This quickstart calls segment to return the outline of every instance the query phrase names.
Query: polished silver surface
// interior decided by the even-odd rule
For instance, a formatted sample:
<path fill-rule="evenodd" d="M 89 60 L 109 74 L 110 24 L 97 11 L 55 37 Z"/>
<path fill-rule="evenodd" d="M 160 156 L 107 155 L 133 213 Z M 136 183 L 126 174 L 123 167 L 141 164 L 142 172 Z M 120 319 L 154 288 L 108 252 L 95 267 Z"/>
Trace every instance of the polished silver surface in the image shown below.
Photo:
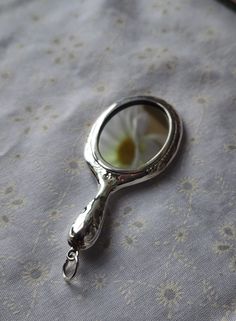
<path fill-rule="evenodd" d="M 109 107 L 102 113 L 93 126 L 85 146 L 84 155 L 86 160 L 97 179 L 99 189 L 97 194 L 93 200 L 86 206 L 84 210 L 77 218 L 69 231 L 68 242 L 71 247 L 65 263 L 63 267 L 63 275 L 66 280 L 72 279 L 75 275 L 77 270 L 79 251 L 88 249 L 95 243 L 100 233 L 103 224 L 106 204 L 110 194 L 121 188 L 145 181 L 156 176 L 166 169 L 176 154 L 179 148 L 183 132 L 181 120 L 171 105 L 161 99 L 149 96 L 137 96 L 120 100 Z M 139 105 L 143 105 L 162 112 L 165 116 L 168 124 L 168 133 L 165 138 L 165 141 L 155 155 L 143 163 L 136 168 L 121 168 L 115 167 L 105 160 L 100 151 L 99 146 L 99 138 L 107 123 L 121 111 Z M 72 272 L 70 267 L 70 272 L 68 266 L 72 263 Z"/>

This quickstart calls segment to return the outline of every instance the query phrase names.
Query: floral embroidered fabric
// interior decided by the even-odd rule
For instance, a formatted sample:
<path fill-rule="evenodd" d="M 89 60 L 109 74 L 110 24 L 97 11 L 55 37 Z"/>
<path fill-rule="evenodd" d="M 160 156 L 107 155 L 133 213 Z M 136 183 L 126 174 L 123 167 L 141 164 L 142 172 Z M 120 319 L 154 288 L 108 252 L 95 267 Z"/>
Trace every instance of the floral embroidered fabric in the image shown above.
<path fill-rule="evenodd" d="M 236 28 L 235 9 L 224 2 L 211 0 L 147 1 L 124 1 L 2 0 L 0 4 L 0 100 L 0 143 L 0 199 L 1 203 L 0 224 L 0 320 L 89 321 L 127 320 L 236 321 L 236 233 L 235 210 L 236 200 L 235 171 L 236 133 L 236 95 L 235 91 L 236 73 Z M 181 116 L 185 127 L 184 142 L 178 157 L 166 173 L 150 182 L 121 191 L 112 197 L 102 234 L 95 246 L 81 255 L 80 273 L 71 286 L 63 281 L 61 268 L 68 248 L 66 240 L 69 229 L 78 214 L 95 195 L 96 183 L 83 158 L 83 148 L 92 124 L 105 108 L 119 98 L 136 95 L 148 94 L 161 97 L 173 105 Z"/>

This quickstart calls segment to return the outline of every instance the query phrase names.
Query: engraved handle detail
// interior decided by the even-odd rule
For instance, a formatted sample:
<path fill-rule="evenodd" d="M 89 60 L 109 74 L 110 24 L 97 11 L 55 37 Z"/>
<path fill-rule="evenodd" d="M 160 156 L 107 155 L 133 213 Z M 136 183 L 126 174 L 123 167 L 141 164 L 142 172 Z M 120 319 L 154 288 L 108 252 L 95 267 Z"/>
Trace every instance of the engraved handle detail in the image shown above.
<path fill-rule="evenodd" d="M 68 237 L 68 242 L 71 247 L 67 255 L 66 260 L 63 266 L 63 276 L 66 281 L 70 281 L 76 274 L 78 268 L 79 262 L 79 250 L 83 250 L 87 249 L 93 245 L 96 241 L 101 231 L 104 219 L 105 213 L 105 208 L 107 200 L 110 194 L 114 187 L 114 181 L 100 180 L 100 188 L 95 198 L 85 207 L 84 211 L 79 215 L 74 223 L 71 228 Z"/>
<path fill-rule="evenodd" d="M 79 215 L 74 223 L 71 228 L 69 233 L 68 240 L 69 245 L 73 247 L 76 250 L 83 249 L 81 250 L 87 249 L 93 245 L 96 241 L 101 231 L 102 225 L 103 225 L 105 208 L 108 197 L 113 188 L 114 187 L 105 180 L 100 186 L 98 193 L 94 199 L 87 205 L 83 212 Z"/>

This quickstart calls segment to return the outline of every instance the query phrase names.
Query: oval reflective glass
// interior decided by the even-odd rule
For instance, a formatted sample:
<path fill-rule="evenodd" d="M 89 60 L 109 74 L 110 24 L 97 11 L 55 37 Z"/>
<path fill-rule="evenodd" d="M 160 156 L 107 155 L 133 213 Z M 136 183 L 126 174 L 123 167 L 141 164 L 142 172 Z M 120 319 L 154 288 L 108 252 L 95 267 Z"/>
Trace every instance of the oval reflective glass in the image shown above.
<path fill-rule="evenodd" d="M 106 123 L 101 132 L 99 137 L 98 148 L 103 159 L 113 167 L 120 169 L 138 169 L 155 156 L 156 156 L 163 146 L 167 138 L 169 130 L 169 125 L 167 116 L 164 111 L 160 108 L 147 105 L 146 106 L 137 105 L 128 107 L 119 111 Z"/>

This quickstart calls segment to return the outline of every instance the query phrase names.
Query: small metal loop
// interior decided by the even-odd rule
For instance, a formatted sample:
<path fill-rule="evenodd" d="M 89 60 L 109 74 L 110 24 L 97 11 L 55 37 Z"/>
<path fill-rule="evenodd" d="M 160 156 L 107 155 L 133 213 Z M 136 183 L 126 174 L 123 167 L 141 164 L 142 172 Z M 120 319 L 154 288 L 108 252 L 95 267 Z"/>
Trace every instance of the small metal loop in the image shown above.
<path fill-rule="evenodd" d="M 63 276 L 66 281 L 69 281 L 74 278 L 77 272 L 79 264 L 79 251 L 72 248 L 71 248 L 68 253 L 66 259 L 66 260 L 63 266 Z M 71 268 L 71 262 L 74 263 Z"/>
<path fill-rule="evenodd" d="M 76 251 L 72 248 L 73 249 L 70 249 L 67 255 L 67 259 L 70 261 L 76 260 L 75 259 L 75 257 L 78 256 L 78 251 Z"/>

